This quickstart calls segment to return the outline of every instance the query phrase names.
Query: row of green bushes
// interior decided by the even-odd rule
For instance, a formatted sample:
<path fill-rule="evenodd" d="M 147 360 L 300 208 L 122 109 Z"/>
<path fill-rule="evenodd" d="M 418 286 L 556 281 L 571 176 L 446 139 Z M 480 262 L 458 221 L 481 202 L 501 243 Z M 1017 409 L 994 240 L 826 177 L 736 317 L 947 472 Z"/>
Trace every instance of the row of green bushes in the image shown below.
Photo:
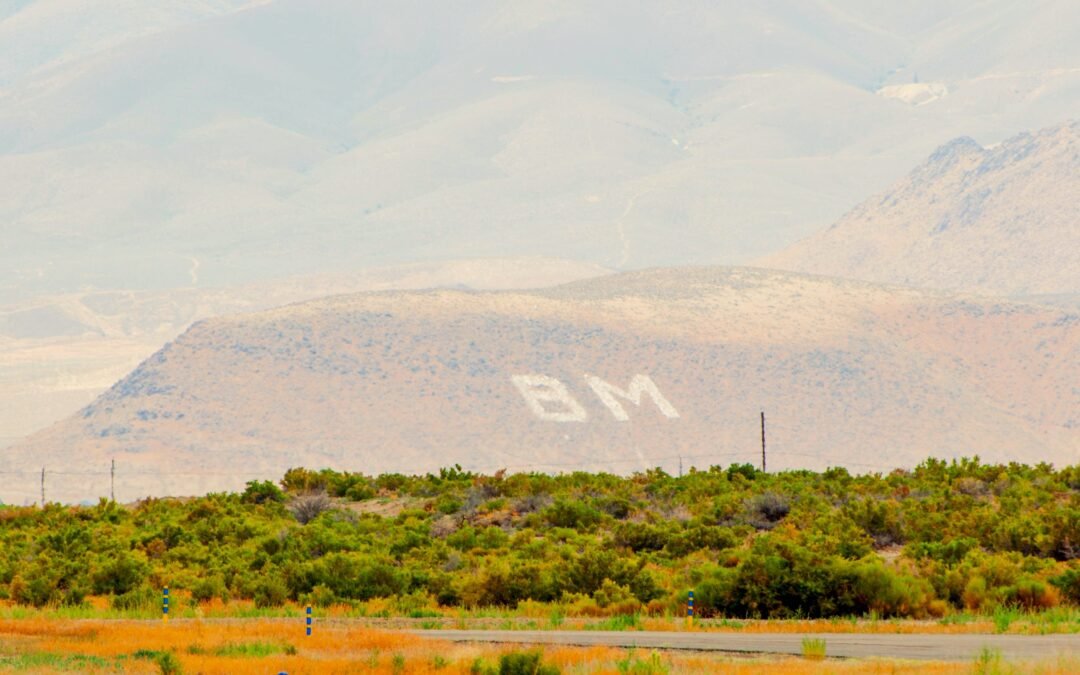
<path fill-rule="evenodd" d="M 742 617 L 939 616 L 958 609 L 989 611 L 1002 606 L 1037 608 L 1080 603 L 1080 471 L 1073 467 L 983 465 L 976 459 L 953 462 L 930 460 L 910 471 L 854 476 L 842 469 L 765 474 L 748 465 L 712 468 L 676 478 L 656 469 L 626 477 L 590 473 L 477 475 L 455 467 L 424 476 L 380 475 L 292 469 L 279 483 L 252 481 L 243 493 L 213 494 L 191 500 L 149 499 L 127 508 L 105 500 L 93 507 L 0 507 L 0 596 L 26 605 L 81 604 L 88 595 L 106 595 L 120 609 L 153 603 L 161 586 L 188 590 L 196 600 L 252 598 L 259 606 L 276 606 L 290 599 L 327 604 L 385 597 L 418 598 L 417 605 L 512 608 L 526 601 L 561 602 L 581 613 L 681 612 L 687 589 L 696 589 L 698 614 Z"/>

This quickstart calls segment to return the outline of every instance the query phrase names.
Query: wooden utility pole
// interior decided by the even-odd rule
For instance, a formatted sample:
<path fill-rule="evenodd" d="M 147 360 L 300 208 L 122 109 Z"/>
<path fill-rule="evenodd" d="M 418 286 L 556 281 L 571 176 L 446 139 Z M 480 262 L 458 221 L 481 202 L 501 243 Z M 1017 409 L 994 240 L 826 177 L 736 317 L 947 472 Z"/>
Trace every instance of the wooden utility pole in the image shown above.
<path fill-rule="evenodd" d="M 115 493 L 114 489 L 115 479 L 115 461 L 114 457 L 111 461 L 110 482 L 110 497 L 111 501 L 115 502 Z"/>
<path fill-rule="evenodd" d="M 766 472 L 766 440 L 765 419 L 765 415 L 762 410 L 760 415 L 761 423 L 761 437 L 762 451 L 761 468 L 763 473 Z"/>
<path fill-rule="evenodd" d="M 683 474 L 683 470 L 682 461 L 681 455 L 679 455 L 678 459 L 679 465 L 678 463 L 679 473 L 679 478 L 681 478 Z"/>
<path fill-rule="evenodd" d="M 43 465 L 41 472 L 41 503 L 43 509 L 45 505 L 45 468 Z"/>

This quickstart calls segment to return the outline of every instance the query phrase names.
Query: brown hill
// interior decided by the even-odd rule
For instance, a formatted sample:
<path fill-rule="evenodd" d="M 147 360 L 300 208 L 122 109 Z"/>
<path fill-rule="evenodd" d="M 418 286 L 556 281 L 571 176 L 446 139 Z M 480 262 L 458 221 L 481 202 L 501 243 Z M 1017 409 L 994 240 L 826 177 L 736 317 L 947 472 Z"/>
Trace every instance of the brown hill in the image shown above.
<path fill-rule="evenodd" d="M 760 460 L 759 410 L 769 415 L 769 468 L 847 465 L 857 469 L 909 466 L 928 456 L 974 455 L 993 460 L 1076 462 L 1080 440 L 1080 316 L 1066 310 L 755 269 L 701 268 L 653 270 L 609 276 L 539 291 L 476 292 L 449 290 L 355 294 L 197 323 L 82 411 L 2 453 L 3 499 L 18 502 L 37 497 L 40 466 L 46 465 L 48 498 L 79 500 L 108 493 L 108 462 L 117 459 L 117 498 L 234 487 L 253 477 L 277 477 L 287 466 L 331 466 L 368 472 L 424 472 L 455 463 L 474 469 L 601 469 L 624 472 L 660 464 L 673 472 L 680 462 L 702 466 Z"/>
<path fill-rule="evenodd" d="M 973 290 L 1013 296 L 1080 292 L 1080 122 L 1071 122 L 1033 134 L 1020 134 L 992 148 L 982 148 L 970 138 L 960 138 L 941 147 L 921 166 L 886 193 L 868 199 L 827 230 L 757 262 L 762 266 L 923 287 Z"/>
<path fill-rule="evenodd" d="M 71 414 L 92 401 L 168 341 L 175 338 L 194 321 L 213 316 L 265 309 L 335 294 L 379 290 L 445 287 L 483 289 L 537 288 L 603 275 L 611 271 L 593 264 L 538 257 L 509 258 L 469 259 L 374 268 L 347 274 L 330 274 L 294 277 L 247 285 L 217 288 L 192 287 L 153 291 L 86 290 L 82 292 L 32 298 L 7 307 L 0 303 L 0 437 L 0 449 Z"/>

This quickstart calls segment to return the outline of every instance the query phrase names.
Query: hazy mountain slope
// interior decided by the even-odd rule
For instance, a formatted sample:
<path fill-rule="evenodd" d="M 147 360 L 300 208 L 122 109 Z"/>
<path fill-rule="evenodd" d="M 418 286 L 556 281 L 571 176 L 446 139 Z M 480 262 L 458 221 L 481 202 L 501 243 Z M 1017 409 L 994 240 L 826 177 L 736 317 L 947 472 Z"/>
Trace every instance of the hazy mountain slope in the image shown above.
<path fill-rule="evenodd" d="M 168 2 L 148 2 L 140 0 L 5 0 L 0 3 L 0 40 L 7 58 L 0 60 L 0 87 L 63 64 L 72 62 L 121 45 L 129 41 L 260 4 L 266 0 L 172 0 Z"/>
<path fill-rule="evenodd" d="M 65 417 L 91 401 L 196 320 L 217 315 L 251 311 L 334 294 L 368 290 L 448 287 L 483 289 L 536 288 L 601 275 L 608 271 L 590 264 L 536 258 L 449 261 L 373 269 L 346 275 L 318 275 L 222 289 L 194 288 L 165 291 L 91 291 L 44 297 L 0 309 L 0 442 L 0 448 Z"/>
<path fill-rule="evenodd" d="M 467 256 L 548 255 L 628 268 L 659 264 L 740 262 L 771 252 L 836 220 L 852 203 L 885 186 L 943 141 L 965 133 L 991 144 L 1017 129 L 1061 122 L 1080 103 L 1080 54 L 1073 38 L 1080 23 L 1075 2 L 937 2 L 785 1 L 768 3 L 497 2 L 397 3 L 327 0 L 87 2 L 32 0 L 0 4 L 0 303 L 83 288 L 162 289 L 188 284 L 193 259 L 200 265 L 199 284 L 225 285 L 330 270 Z"/>
<path fill-rule="evenodd" d="M 758 460 L 758 410 L 769 413 L 770 467 L 837 465 L 882 468 L 909 465 L 927 456 L 979 455 L 989 460 L 1076 462 L 1080 448 L 1080 316 L 1062 310 L 752 269 L 705 268 L 649 271 L 604 277 L 543 291 L 486 293 L 454 291 L 395 292 L 342 296 L 254 314 L 199 322 L 78 414 L 5 451 L 1 471 L 27 472 L 4 483 L 3 499 L 19 501 L 36 493 L 33 472 L 43 465 L 79 475 L 78 482 L 53 480 L 52 495 L 76 500 L 101 494 L 108 478 L 100 472 L 116 457 L 124 499 L 154 493 L 190 493 L 275 475 L 288 466 L 332 466 L 367 471 L 427 471 L 456 462 L 471 468 L 602 469 L 624 471 L 659 464 L 674 469 L 680 455 L 695 465 Z M 637 386 L 640 407 L 625 399 Z"/>
<path fill-rule="evenodd" d="M 983 148 L 969 138 L 960 138 L 941 147 L 921 166 L 887 192 L 867 200 L 827 230 L 759 262 L 765 266 L 869 280 L 930 287 L 975 290 L 1005 295 L 1066 294 L 1080 291 L 1080 122 L 1071 122 L 1030 134 L 1021 134 L 991 148 Z"/>

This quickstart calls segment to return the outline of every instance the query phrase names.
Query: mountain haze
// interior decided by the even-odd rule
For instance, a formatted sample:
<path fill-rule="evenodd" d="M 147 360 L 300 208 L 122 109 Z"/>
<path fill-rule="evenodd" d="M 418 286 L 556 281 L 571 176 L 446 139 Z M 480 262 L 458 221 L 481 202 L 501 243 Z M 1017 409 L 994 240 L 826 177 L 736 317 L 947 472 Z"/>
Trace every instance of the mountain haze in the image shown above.
<path fill-rule="evenodd" d="M 40 466 L 77 476 L 50 482 L 53 498 L 94 499 L 106 490 L 109 461 L 118 461 L 118 495 L 187 494 L 237 485 L 256 476 L 272 478 L 289 466 L 328 466 L 370 472 L 424 472 L 455 463 L 474 469 L 599 469 L 623 472 L 658 465 L 675 470 L 679 460 L 698 466 L 760 460 L 758 410 L 769 416 L 769 467 L 776 468 L 838 466 L 884 469 L 913 464 L 928 456 L 980 455 L 986 460 L 1075 463 L 1080 449 L 1080 315 L 1044 307 L 755 269 L 684 268 L 613 275 L 539 291 L 477 292 L 442 290 L 345 295 L 253 314 L 200 321 L 78 414 L 4 451 L 1 471 L 16 472 L 1 496 L 9 502 L 35 498 Z"/>
<path fill-rule="evenodd" d="M 987 149 L 965 136 L 940 147 L 928 160 L 890 190 L 866 200 L 829 229 L 759 262 L 765 266 L 859 279 L 945 289 L 964 289 L 1009 296 L 1031 295 L 1080 294 L 1080 122 L 1073 121 L 1034 133 L 1015 136 Z"/>
<path fill-rule="evenodd" d="M 963 134 L 991 144 L 1019 130 L 1061 122 L 1080 106 L 1080 4 L 1071 0 L 963 2 L 949 1 L 784 0 L 768 3 L 724 2 L 381 2 L 350 0 L 84 0 L 22 0 L 0 3 L 0 304 L 87 288 L 142 291 L 188 286 L 222 286 L 404 262 L 527 255 L 583 260 L 624 269 L 666 264 L 739 264 L 779 249 L 835 221 L 850 205 L 891 183 L 939 144 Z"/>

